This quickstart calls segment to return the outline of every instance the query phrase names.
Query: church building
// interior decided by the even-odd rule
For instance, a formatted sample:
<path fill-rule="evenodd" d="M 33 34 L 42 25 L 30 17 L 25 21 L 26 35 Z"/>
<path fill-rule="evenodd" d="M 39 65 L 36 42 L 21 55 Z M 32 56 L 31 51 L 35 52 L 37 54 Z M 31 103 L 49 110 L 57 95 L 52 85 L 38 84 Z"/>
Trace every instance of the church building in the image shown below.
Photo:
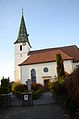
<path fill-rule="evenodd" d="M 14 54 L 15 60 L 15 65 L 14 76 L 15 81 L 20 80 L 21 80 L 23 84 L 26 84 L 26 82 L 29 78 L 32 82 L 36 82 L 39 83 L 43 85 L 47 85 L 49 81 L 52 81 L 57 74 L 57 69 L 56 58 L 56 54 L 61 54 L 63 61 L 65 72 L 69 73 L 69 74 L 73 72 L 74 68 L 78 65 L 79 65 L 79 48 L 75 45 L 61 47 L 45 49 L 31 51 L 31 45 L 28 38 L 29 34 L 28 35 L 24 19 L 23 12 L 22 13 L 22 14 L 20 26 L 18 35 L 17 39 L 14 44 L 15 48 Z"/>

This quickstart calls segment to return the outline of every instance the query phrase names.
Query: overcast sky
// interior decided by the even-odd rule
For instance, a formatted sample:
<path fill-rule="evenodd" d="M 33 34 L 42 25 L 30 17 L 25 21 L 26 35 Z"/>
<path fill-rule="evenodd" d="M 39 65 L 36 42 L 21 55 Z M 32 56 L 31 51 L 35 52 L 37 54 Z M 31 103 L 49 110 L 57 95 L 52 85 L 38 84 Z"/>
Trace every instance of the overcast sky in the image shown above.
<path fill-rule="evenodd" d="M 29 33 L 29 37 L 30 43 L 32 47 L 31 51 L 32 50 L 57 47 L 71 45 L 77 45 L 79 48 L 79 0 L 0 0 L 0 78 L 1 80 L 2 76 L 6 77 L 10 77 L 11 80 L 14 80 L 14 44 L 12 44 L 16 41 L 19 29 L 20 22 L 22 13 L 22 7 L 24 10 L 24 17 L 28 33 Z"/>

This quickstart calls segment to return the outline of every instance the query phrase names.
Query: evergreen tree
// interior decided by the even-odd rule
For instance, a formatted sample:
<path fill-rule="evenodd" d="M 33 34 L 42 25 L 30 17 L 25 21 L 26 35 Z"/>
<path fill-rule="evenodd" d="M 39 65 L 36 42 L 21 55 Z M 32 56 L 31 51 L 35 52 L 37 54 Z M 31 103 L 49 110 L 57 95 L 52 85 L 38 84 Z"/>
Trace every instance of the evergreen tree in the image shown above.
<path fill-rule="evenodd" d="M 58 79 L 61 79 L 63 77 L 64 79 L 65 76 L 64 67 L 62 58 L 60 54 L 56 54 L 57 69 Z"/>
<path fill-rule="evenodd" d="M 1 80 L 1 93 L 9 93 L 10 91 L 10 81 L 8 76 L 8 78 L 4 78 L 4 76 Z"/>

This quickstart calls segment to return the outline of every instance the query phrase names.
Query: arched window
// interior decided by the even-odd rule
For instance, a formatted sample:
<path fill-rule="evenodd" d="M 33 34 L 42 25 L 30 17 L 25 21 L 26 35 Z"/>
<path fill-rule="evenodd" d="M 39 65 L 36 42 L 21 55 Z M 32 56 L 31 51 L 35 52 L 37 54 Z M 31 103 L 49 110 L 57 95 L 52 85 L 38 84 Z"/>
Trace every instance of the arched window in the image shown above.
<path fill-rule="evenodd" d="M 31 72 L 31 80 L 32 82 L 36 82 L 36 73 L 35 69 L 32 69 Z"/>

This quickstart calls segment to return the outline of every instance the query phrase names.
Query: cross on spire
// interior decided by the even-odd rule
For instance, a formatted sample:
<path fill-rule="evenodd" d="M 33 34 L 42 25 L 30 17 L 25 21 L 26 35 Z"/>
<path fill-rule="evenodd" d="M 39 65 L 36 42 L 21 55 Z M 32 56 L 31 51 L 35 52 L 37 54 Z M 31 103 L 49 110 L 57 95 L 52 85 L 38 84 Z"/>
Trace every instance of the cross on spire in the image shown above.
<path fill-rule="evenodd" d="M 22 9 L 22 16 L 23 14 L 23 7 Z"/>

